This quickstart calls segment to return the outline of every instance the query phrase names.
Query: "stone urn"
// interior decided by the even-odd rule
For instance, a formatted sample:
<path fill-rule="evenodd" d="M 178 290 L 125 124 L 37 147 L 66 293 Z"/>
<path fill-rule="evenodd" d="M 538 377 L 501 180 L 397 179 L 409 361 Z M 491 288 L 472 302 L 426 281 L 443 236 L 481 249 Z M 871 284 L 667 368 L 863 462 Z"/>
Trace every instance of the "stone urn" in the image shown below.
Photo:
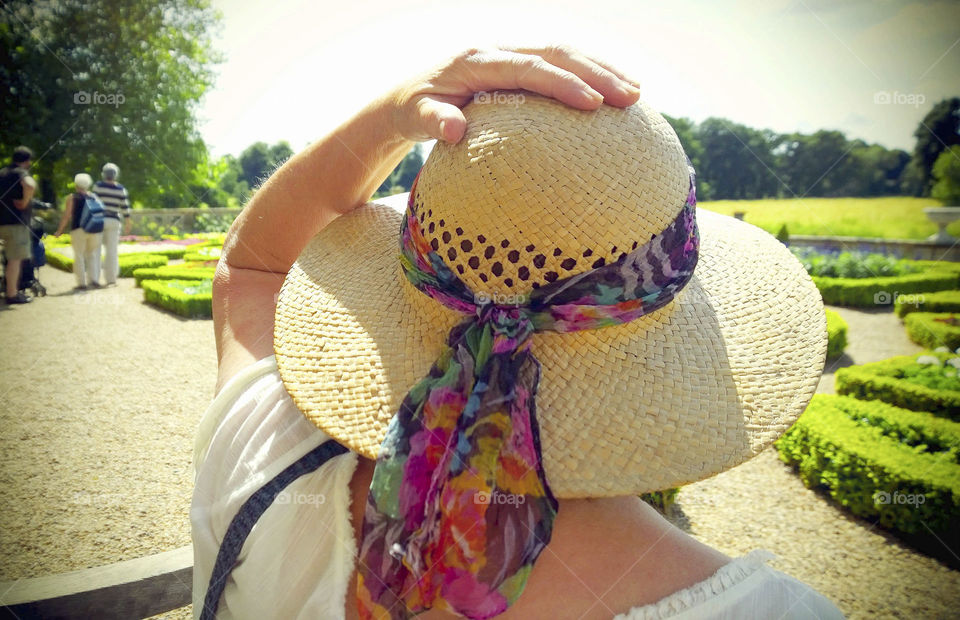
<path fill-rule="evenodd" d="M 932 207 L 924 208 L 923 210 L 928 219 L 938 225 L 939 229 L 937 233 L 928 237 L 929 241 L 942 244 L 951 244 L 958 240 L 946 232 L 946 227 L 953 222 L 960 219 L 960 207 L 956 206 L 945 206 L 943 207 Z"/>

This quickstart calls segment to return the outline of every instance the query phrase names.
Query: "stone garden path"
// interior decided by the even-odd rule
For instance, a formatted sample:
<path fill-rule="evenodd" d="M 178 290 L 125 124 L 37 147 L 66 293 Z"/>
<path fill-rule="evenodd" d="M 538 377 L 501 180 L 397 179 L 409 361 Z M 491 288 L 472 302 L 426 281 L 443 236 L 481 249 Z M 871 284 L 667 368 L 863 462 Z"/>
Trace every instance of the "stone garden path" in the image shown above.
<path fill-rule="evenodd" d="M 73 276 L 45 267 L 40 275 L 50 294 L 26 306 L 0 309 L 0 396 L 0 558 L 0 581 L 39 576 L 130 559 L 191 544 L 188 513 L 192 483 L 192 439 L 197 423 L 213 393 L 216 360 L 211 321 L 181 319 L 143 304 L 141 291 L 127 278 L 115 288 L 73 294 Z M 960 605 L 960 573 L 907 547 L 869 523 L 853 517 L 803 485 L 771 449 L 739 467 L 681 490 L 670 518 L 698 538 L 734 557 L 757 547 L 769 549 L 779 556 L 771 565 L 815 586 L 852 618 L 954 618 Z M 860 363 L 920 350 L 907 340 L 900 322 L 892 313 L 838 309 L 850 325 L 848 354 L 838 364 Z M 821 382 L 820 391 L 832 391 L 832 367 Z M 189 607 L 166 616 L 189 619 Z"/>

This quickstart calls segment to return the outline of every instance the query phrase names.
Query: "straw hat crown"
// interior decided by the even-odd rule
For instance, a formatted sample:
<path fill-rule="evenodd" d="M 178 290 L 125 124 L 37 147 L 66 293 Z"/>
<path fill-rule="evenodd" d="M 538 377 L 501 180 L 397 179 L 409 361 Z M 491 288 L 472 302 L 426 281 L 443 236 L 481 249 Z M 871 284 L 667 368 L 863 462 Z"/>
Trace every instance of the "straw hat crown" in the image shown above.
<path fill-rule="evenodd" d="M 517 104 L 474 102 L 463 109 L 469 121 L 465 137 L 457 144 L 438 143 L 423 168 L 414 191 L 413 207 L 426 239 L 473 292 L 524 294 L 534 287 L 583 272 L 613 261 L 648 241 L 675 220 L 689 192 L 689 172 L 686 157 L 673 129 L 661 115 L 642 102 L 625 109 L 606 106 L 591 112 L 577 110 L 550 99 L 527 93 L 509 98 Z"/>

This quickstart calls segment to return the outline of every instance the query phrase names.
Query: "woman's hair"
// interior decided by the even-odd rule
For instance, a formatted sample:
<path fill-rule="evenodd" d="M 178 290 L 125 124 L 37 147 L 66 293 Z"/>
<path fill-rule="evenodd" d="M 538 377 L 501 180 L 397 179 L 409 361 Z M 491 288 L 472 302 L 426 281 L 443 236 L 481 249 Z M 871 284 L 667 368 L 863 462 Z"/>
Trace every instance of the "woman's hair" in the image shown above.
<path fill-rule="evenodd" d="M 102 169 L 102 176 L 104 180 L 113 181 L 118 177 L 119 173 L 119 167 L 112 163 L 106 163 Z"/>
<path fill-rule="evenodd" d="M 74 178 L 74 184 L 78 190 L 87 190 L 91 187 L 92 183 L 92 179 L 90 175 L 86 173 L 77 173 Z"/>

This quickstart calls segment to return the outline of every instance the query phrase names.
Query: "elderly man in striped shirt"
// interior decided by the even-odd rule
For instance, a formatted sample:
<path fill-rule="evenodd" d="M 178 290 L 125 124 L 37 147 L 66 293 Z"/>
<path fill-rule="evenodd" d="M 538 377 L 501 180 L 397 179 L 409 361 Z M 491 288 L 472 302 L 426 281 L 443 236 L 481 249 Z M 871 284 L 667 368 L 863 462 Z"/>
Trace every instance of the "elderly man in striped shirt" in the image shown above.
<path fill-rule="evenodd" d="M 102 180 L 97 182 L 92 189 L 103 204 L 105 209 L 104 218 L 103 243 L 105 250 L 105 258 L 103 264 L 104 279 L 107 286 L 116 285 L 119 270 L 118 251 L 121 223 L 121 216 L 125 221 L 125 234 L 129 234 L 131 229 L 130 210 L 130 205 L 126 189 L 116 181 L 119 174 L 119 169 L 114 163 L 106 163 L 102 169 Z"/>

